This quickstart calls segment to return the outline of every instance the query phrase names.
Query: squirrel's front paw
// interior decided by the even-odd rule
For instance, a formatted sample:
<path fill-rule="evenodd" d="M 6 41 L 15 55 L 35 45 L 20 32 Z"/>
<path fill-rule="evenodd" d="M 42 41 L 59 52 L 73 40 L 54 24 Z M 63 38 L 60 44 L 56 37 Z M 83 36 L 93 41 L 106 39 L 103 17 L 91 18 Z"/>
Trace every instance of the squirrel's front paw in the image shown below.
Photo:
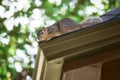
<path fill-rule="evenodd" d="M 52 38 L 47 38 L 46 41 L 48 41 Z"/>

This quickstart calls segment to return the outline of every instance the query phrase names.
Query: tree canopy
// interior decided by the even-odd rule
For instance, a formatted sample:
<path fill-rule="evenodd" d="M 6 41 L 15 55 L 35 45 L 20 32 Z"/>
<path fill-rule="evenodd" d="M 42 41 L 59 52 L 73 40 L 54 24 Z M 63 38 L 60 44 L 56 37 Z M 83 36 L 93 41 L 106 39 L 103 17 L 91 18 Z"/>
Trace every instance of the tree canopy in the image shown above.
<path fill-rule="evenodd" d="M 93 16 L 97 16 L 101 15 L 110 10 L 116 7 L 120 6 L 120 0 L 0 0 L 0 80 L 13 80 L 16 76 L 17 73 L 22 71 L 24 68 L 28 69 L 31 74 L 29 75 L 31 76 L 33 72 L 34 68 L 35 61 L 35 57 L 37 52 L 37 40 L 38 42 L 36 35 L 37 31 L 43 26 L 47 26 L 52 24 L 56 21 L 62 18 L 68 17 L 73 19 L 78 22 L 79 22 L 88 17 Z"/>

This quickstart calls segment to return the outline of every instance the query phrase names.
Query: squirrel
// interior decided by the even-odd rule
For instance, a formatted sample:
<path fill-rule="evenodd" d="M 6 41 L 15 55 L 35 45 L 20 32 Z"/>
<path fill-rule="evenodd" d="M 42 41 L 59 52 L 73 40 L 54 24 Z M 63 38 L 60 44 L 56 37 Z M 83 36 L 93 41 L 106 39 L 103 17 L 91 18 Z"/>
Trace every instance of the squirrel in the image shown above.
<path fill-rule="evenodd" d="M 75 21 L 70 18 L 64 18 L 58 21 L 52 25 L 47 27 L 43 27 L 42 29 L 38 31 L 37 36 L 40 41 L 47 41 L 54 37 L 59 36 L 66 33 L 72 32 L 72 31 L 80 29 L 80 24 L 76 23 Z"/>
<path fill-rule="evenodd" d="M 47 41 L 53 38 L 67 33 L 77 30 L 79 30 L 79 29 L 88 27 L 102 22 L 102 19 L 99 17 L 92 17 L 90 18 L 89 18 L 85 20 L 79 24 L 70 18 L 64 18 L 58 21 L 52 25 L 47 27 L 43 27 L 42 29 L 38 31 L 37 36 L 40 42 L 41 41 Z"/>

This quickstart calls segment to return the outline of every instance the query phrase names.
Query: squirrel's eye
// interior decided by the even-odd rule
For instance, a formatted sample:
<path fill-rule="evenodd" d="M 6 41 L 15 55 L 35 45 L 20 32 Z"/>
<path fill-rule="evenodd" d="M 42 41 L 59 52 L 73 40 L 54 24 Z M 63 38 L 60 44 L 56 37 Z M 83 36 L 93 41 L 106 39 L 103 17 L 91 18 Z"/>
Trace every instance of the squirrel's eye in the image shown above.
<path fill-rule="evenodd" d="M 42 30 L 41 34 L 45 34 L 44 30 L 43 32 Z"/>
<path fill-rule="evenodd" d="M 40 33 L 43 34 L 43 32 Z"/>

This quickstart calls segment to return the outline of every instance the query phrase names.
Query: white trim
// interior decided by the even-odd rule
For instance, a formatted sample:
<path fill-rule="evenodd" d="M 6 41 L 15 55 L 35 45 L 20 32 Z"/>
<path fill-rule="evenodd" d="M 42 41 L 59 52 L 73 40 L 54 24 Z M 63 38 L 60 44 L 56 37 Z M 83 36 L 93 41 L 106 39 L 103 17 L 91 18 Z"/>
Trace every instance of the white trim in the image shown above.
<path fill-rule="evenodd" d="M 44 56 L 42 51 L 41 49 L 40 56 L 38 63 L 39 62 L 38 64 L 38 68 L 36 78 L 36 80 L 40 80 L 42 72 L 43 65 L 45 57 Z M 38 74 L 39 74 L 39 75 L 38 76 Z"/>

